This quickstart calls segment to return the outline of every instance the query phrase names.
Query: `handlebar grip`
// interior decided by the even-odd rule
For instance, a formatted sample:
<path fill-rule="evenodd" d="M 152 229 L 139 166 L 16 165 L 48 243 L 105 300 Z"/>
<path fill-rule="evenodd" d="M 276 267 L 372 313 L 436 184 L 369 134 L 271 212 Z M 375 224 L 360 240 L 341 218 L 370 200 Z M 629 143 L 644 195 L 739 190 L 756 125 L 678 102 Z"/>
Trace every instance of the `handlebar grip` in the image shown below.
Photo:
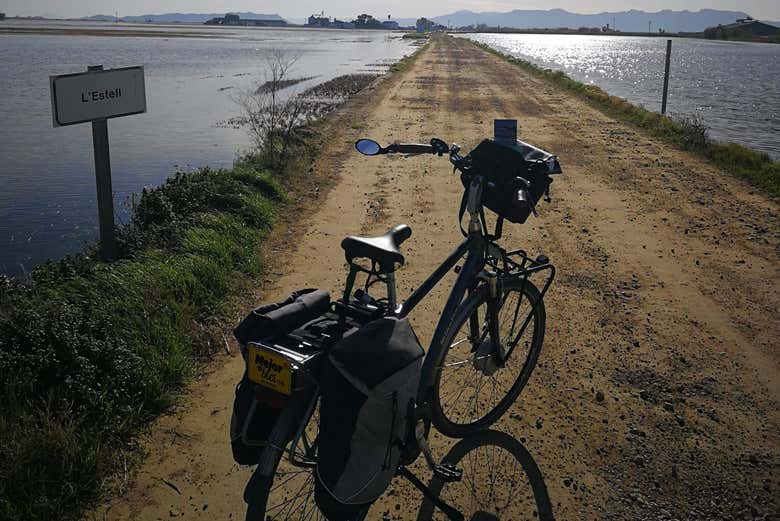
<path fill-rule="evenodd" d="M 435 148 L 428 144 L 405 144 L 400 144 L 391 145 L 389 148 L 391 152 L 410 154 L 433 154 L 437 152 Z"/>

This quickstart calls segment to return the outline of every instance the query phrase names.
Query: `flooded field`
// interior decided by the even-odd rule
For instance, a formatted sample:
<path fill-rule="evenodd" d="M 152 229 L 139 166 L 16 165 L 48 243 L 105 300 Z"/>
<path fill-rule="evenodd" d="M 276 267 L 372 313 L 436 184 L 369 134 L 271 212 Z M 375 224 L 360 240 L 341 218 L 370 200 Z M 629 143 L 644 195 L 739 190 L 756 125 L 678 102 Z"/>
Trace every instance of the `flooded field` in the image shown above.
<path fill-rule="evenodd" d="M 105 68 L 138 65 L 145 66 L 148 113 L 109 121 L 115 207 L 118 219 L 126 218 L 128 198 L 146 186 L 159 184 L 178 169 L 230 166 L 238 153 L 249 146 L 248 135 L 234 123 L 242 114 L 236 98 L 266 81 L 265 55 L 279 49 L 299 57 L 291 77 L 307 79 L 290 87 L 288 92 L 301 92 L 346 74 L 377 74 L 386 71 L 388 66 L 414 49 L 397 34 L 381 31 L 358 31 L 240 28 L 208 28 L 200 26 L 161 26 L 70 23 L 43 23 L 43 29 L 69 29 L 74 34 L 0 34 L 0 61 L 5 72 L 0 77 L 0 112 L 3 116 L 0 132 L 0 273 L 21 274 L 43 261 L 78 251 L 85 242 L 97 238 L 97 218 L 91 128 L 88 124 L 52 129 L 49 76 L 86 70 L 89 65 L 102 64 Z M 160 33 L 154 36 L 86 36 L 79 33 L 90 30 L 133 34 L 137 31 Z M 33 23 L 2 26 L 36 28 Z"/>
<path fill-rule="evenodd" d="M 668 107 L 667 112 L 672 115 L 697 116 L 709 127 L 711 138 L 739 143 L 754 149 L 766 152 L 776 159 L 780 159 L 780 46 L 771 44 L 674 38 L 673 42 Z M 622 37 L 581 35 L 488 34 L 472 34 L 467 37 L 543 67 L 562 71 L 578 81 L 595 84 L 607 91 L 651 110 L 660 112 L 667 38 Z"/>

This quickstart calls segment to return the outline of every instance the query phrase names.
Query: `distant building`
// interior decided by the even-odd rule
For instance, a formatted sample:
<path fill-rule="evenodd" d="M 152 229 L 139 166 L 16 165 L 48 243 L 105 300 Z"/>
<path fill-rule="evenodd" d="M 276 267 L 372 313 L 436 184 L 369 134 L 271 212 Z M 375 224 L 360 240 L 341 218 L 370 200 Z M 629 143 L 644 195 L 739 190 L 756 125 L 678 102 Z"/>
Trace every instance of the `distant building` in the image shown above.
<path fill-rule="evenodd" d="M 332 23 L 331 23 L 329 27 L 331 28 L 342 29 L 354 29 L 356 25 L 352 22 L 343 21 L 336 19 L 334 19 Z"/>
<path fill-rule="evenodd" d="M 385 21 L 383 21 L 382 24 L 383 28 L 390 30 L 395 30 L 399 29 L 399 23 L 395 21 L 389 20 Z"/>
<path fill-rule="evenodd" d="M 239 14 L 229 13 L 222 17 L 214 18 L 205 22 L 205 25 L 245 26 L 272 27 L 283 27 L 288 25 L 285 20 L 277 18 L 263 18 L 241 19 Z"/>
<path fill-rule="evenodd" d="M 324 13 L 320 15 L 313 15 L 308 18 L 306 25 L 310 27 L 341 29 L 354 29 L 356 25 L 352 22 L 348 22 L 336 19 L 331 20 L 329 17 L 325 17 Z"/>
<path fill-rule="evenodd" d="M 704 37 L 709 39 L 736 40 L 765 40 L 780 35 L 780 28 L 749 18 L 744 19 L 739 19 L 736 23 L 707 28 L 704 32 Z"/>
<path fill-rule="evenodd" d="M 329 27 L 331 23 L 329 18 L 322 15 L 319 16 L 315 15 L 311 15 L 307 21 L 307 26 L 320 27 Z"/>
<path fill-rule="evenodd" d="M 5 13 L 1 12 L 0 13 L 0 21 L 4 20 L 6 17 Z"/>

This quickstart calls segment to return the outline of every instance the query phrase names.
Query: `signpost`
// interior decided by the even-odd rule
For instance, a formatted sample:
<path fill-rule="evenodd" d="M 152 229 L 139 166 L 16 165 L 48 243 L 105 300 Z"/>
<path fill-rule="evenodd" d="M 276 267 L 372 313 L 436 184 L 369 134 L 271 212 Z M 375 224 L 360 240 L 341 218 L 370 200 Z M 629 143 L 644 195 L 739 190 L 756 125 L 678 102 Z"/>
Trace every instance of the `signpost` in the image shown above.
<path fill-rule="evenodd" d="M 672 46 L 672 40 L 667 40 L 667 44 L 665 65 L 665 69 L 663 89 L 662 102 L 662 107 L 661 114 L 664 115 L 666 114 L 668 94 L 670 63 L 671 54 Z"/>
<path fill-rule="evenodd" d="M 113 201 L 107 119 L 145 113 L 146 105 L 144 70 L 142 66 L 105 70 L 100 66 L 90 66 L 87 72 L 50 77 L 53 127 L 57 127 L 89 122 L 92 124 L 100 234 L 100 247 L 101 255 L 104 260 L 113 260 L 118 256 L 114 230 Z"/>

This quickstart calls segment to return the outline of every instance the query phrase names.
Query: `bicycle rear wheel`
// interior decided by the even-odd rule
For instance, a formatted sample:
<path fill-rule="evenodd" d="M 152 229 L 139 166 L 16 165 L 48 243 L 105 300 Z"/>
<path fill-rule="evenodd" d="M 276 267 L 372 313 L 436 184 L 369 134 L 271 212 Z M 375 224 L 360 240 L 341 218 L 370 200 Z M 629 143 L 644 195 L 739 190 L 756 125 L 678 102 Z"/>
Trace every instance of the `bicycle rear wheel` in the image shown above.
<path fill-rule="evenodd" d="M 498 362 L 497 349 L 488 333 L 487 291 L 485 287 L 471 294 L 457 309 L 434 359 L 435 382 L 431 408 L 432 421 L 439 431 L 450 437 L 462 437 L 489 426 L 501 417 L 515 400 L 526 384 L 534 368 L 542 347 L 545 325 L 545 309 L 538 289 L 528 281 L 518 278 L 509 278 L 502 281 L 503 295 L 497 318 L 501 345 L 505 352 L 511 351 L 511 356 L 503 363 Z"/>
<path fill-rule="evenodd" d="M 296 520 L 327 521 L 325 517 L 318 509 L 314 499 L 315 481 L 314 471 L 317 459 L 317 436 L 319 425 L 319 404 L 317 403 L 307 423 L 295 448 L 293 462 L 289 457 L 289 445 L 275 455 L 271 476 L 262 476 L 254 475 L 251 480 L 259 480 L 252 488 L 254 492 L 251 497 L 246 498 L 248 502 L 247 521 L 291 521 Z"/>
<path fill-rule="evenodd" d="M 319 411 L 319 399 L 297 443 L 295 439 L 291 443 L 296 443 L 292 459 L 290 457 L 290 443 L 284 450 L 277 453 L 271 476 L 252 476 L 259 481 L 253 488 L 255 492 L 249 500 L 246 521 L 327 521 L 326 517 L 320 510 L 315 501 L 315 469 L 318 455 Z M 352 521 L 364 521 L 368 508 L 358 510 L 353 507 L 344 507 L 343 515 L 339 514 L 340 519 Z"/>

